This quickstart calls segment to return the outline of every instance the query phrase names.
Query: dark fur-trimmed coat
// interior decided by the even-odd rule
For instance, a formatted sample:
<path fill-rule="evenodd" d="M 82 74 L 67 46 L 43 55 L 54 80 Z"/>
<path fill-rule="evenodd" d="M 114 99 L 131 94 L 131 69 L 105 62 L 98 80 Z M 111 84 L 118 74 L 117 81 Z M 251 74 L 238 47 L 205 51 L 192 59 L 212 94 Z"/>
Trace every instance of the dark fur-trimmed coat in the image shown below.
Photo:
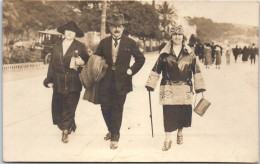
<path fill-rule="evenodd" d="M 160 105 L 192 105 L 192 98 L 193 86 L 196 93 L 198 93 L 206 90 L 204 82 L 200 68 L 196 60 L 196 57 L 194 53 L 188 45 L 183 45 L 182 49 L 178 57 L 175 55 L 174 51 L 171 51 L 172 47 L 172 42 L 168 42 L 161 52 L 150 74 L 146 83 L 147 87 L 155 88 L 159 79 L 161 72 L 162 74 L 162 79 L 160 85 Z M 192 76 L 194 80 L 194 86 L 192 83 Z"/>

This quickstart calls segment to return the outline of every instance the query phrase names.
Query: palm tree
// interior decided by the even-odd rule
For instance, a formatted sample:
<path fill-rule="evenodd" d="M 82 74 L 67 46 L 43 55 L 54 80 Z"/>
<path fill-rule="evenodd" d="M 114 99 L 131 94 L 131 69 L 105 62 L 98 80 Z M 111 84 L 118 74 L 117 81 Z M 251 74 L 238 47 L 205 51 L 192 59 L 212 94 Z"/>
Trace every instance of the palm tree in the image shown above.
<path fill-rule="evenodd" d="M 164 1 L 162 5 L 159 5 L 159 9 L 157 10 L 158 12 L 161 16 L 161 26 L 162 26 L 164 31 L 168 31 L 167 30 L 166 28 L 169 24 L 174 23 L 174 19 L 177 18 L 176 9 L 172 6 L 169 5 L 167 1 Z"/>
<path fill-rule="evenodd" d="M 105 28 L 106 19 L 106 15 L 107 5 L 107 1 L 105 0 L 103 2 L 102 14 L 101 17 L 101 36 L 100 36 L 102 40 L 105 36 L 105 30 L 106 26 Z"/>

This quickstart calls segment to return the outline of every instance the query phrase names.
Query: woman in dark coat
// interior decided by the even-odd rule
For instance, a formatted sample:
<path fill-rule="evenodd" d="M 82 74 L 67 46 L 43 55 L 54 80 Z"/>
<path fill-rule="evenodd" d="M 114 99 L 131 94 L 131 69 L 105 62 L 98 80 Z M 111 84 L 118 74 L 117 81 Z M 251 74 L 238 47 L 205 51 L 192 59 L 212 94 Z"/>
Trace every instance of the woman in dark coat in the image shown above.
<path fill-rule="evenodd" d="M 160 75 L 162 72 L 162 78 L 160 86 L 160 104 L 163 105 L 164 128 L 166 136 L 162 150 L 167 151 L 171 146 L 171 132 L 178 130 L 177 133 L 177 144 L 183 144 L 183 136 L 182 132 L 184 127 L 191 127 L 192 109 L 192 96 L 193 91 L 192 76 L 194 79 L 194 88 L 196 93 L 205 91 L 204 81 L 197 61 L 194 53 L 189 46 L 185 44 L 184 40 L 184 34 L 182 26 L 178 26 L 172 28 L 170 33 L 172 40 L 166 44 L 164 48 L 161 51 L 159 57 L 152 70 L 150 74 L 146 83 L 146 87 L 148 91 L 153 91 L 155 88 Z"/>
<path fill-rule="evenodd" d="M 210 65 L 212 65 L 212 60 L 213 62 L 212 55 L 212 51 L 213 51 L 209 43 L 208 42 L 205 46 L 204 50 L 205 60 L 204 65 L 205 63 L 206 68 L 209 68 Z"/>
<path fill-rule="evenodd" d="M 238 45 L 235 45 L 237 46 L 233 49 L 232 49 L 235 61 L 236 64 L 236 62 L 239 54 L 240 54 L 239 50 L 240 52 Z"/>
<path fill-rule="evenodd" d="M 222 48 L 218 45 L 216 45 L 215 48 L 215 55 L 216 63 L 215 61 L 216 67 L 216 69 L 220 69 L 221 62 L 222 52 Z"/>
<path fill-rule="evenodd" d="M 195 51 L 196 51 L 196 55 L 199 57 L 199 61 L 200 59 L 203 64 L 204 62 L 204 57 L 205 59 L 204 54 L 204 45 L 200 43 L 198 44 L 197 45 Z"/>
<path fill-rule="evenodd" d="M 244 62 L 248 61 L 249 53 L 249 47 L 248 49 L 245 45 L 242 51 L 242 61 Z"/>
<path fill-rule="evenodd" d="M 79 100 L 81 89 L 82 91 L 82 85 L 79 78 L 79 74 L 81 70 L 81 66 L 85 64 L 88 60 L 89 56 L 84 45 L 75 39 L 75 37 L 83 37 L 84 35 L 83 31 L 73 22 L 71 21 L 57 29 L 60 33 L 64 34 L 65 39 L 61 41 L 55 43 L 48 70 L 47 77 L 44 81 L 44 86 L 53 88 L 52 105 L 52 112 L 53 124 L 58 126 L 59 129 L 62 130 L 62 141 L 67 144 L 68 140 L 68 136 L 73 130 L 75 133 L 76 127 L 75 120 L 74 120 L 76 108 Z"/>

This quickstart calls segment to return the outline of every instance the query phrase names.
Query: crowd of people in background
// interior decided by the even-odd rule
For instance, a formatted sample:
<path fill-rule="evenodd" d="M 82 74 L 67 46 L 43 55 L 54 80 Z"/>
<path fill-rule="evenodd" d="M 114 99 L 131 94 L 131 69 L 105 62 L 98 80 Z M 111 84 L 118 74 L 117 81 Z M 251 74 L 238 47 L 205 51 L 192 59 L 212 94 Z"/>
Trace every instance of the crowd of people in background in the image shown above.
<path fill-rule="evenodd" d="M 209 69 L 211 65 L 215 64 L 216 68 L 216 69 L 220 69 L 222 55 L 225 55 L 226 60 L 226 64 L 229 65 L 230 63 L 230 58 L 232 57 L 232 53 L 236 64 L 239 56 L 242 56 L 242 60 L 245 64 L 250 58 L 251 62 L 251 65 L 254 65 L 256 60 L 256 55 L 258 55 L 258 49 L 253 42 L 251 45 L 245 46 L 242 49 L 240 46 L 236 45 L 236 46 L 232 48 L 231 45 L 227 45 L 224 49 L 221 44 L 220 46 L 219 44 L 214 44 L 214 42 L 210 43 L 201 44 L 203 43 L 196 43 L 192 45 L 190 45 L 193 50 L 195 54 L 199 59 L 205 66 L 208 70 Z"/>

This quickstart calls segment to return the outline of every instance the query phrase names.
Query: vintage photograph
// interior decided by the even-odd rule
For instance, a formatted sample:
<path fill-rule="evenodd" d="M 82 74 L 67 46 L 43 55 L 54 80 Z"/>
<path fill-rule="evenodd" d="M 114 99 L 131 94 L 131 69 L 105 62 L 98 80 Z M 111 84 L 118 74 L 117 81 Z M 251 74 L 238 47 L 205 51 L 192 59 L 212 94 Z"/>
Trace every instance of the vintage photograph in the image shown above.
<path fill-rule="evenodd" d="M 221 1 L 147 0 L 141 1 L 105 0 L 2 0 L 2 66 L 3 162 L 10 162 L 251 162 L 259 162 L 258 88 L 259 38 L 259 4 L 258 0 L 236 1 Z"/>

